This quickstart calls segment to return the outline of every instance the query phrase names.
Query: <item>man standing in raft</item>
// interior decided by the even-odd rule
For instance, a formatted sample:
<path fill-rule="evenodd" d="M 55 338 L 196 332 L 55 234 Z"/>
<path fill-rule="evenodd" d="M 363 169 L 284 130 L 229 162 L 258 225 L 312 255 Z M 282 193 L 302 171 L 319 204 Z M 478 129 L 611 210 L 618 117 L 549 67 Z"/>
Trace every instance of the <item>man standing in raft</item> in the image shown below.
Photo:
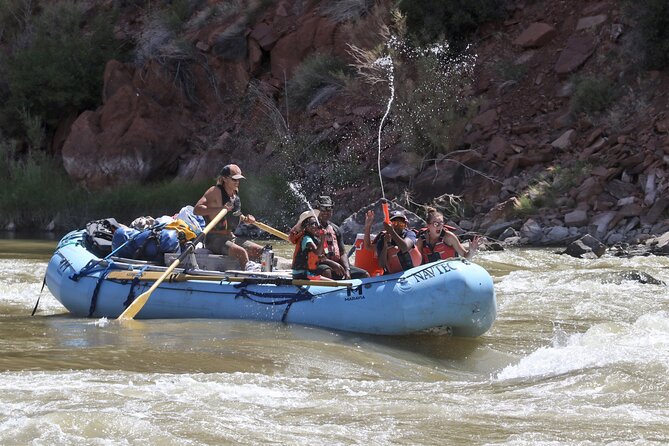
<path fill-rule="evenodd" d="M 194 207 L 194 214 L 203 216 L 208 223 L 221 212 L 224 207 L 229 211 L 226 215 L 206 236 L 206 246 L 212 253 L 230 255 L 239 262 L 241 269 L 259 269 L 259 264 L 249 260 L 249 257 L 258 261 L 262 253 L 262 247 L 250 241 L 245 241 L 242 246 L 238 245 L 234 232 L 237 225 L 232 221 L 239 217 L 239 223 L 246 222 L 253 223 L 256 219 L 251 215 L 244 216 L 241 212 L 241 201 L 238 194 L 240 180 L 245 178 L 242 174 L 241 169 L 235 164 L 228 164 L 221 169 L 216 184 L 207 190 Z"/>

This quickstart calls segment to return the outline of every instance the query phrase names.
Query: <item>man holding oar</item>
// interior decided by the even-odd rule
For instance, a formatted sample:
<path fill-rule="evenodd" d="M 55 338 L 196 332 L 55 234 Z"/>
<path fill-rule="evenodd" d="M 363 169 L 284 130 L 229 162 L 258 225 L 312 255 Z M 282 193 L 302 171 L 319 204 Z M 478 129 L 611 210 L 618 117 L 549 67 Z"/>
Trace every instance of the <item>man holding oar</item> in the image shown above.
<path fill-rule="evenodd" d="M 245 178 L 242 174 L 241 169 L 235 164 L 227 164 L 221 170 L 216 184 L 207 190 L 194 207 L 194 213 L 203 216 L 208 223 L 225 207 L 228 211 L 227 215 L 207 234 L 206 245 L 209 250 L 216 254 L 230 255 L 239 262 L 241 269 L 259 270 L 260 265 L 250 259 L 259 260 L 262 253 L 262 247 L 250 241 L 245 241 L 242 246 L 238 245 L 234 232 L 237 224 L 233 223 L 233 218 L 238 217 L 240 222 L 255 223 L 255 218 L 251 215 L 244 216 L 241 212 L 241 201 L 238 194 L 240 180 Z"/>

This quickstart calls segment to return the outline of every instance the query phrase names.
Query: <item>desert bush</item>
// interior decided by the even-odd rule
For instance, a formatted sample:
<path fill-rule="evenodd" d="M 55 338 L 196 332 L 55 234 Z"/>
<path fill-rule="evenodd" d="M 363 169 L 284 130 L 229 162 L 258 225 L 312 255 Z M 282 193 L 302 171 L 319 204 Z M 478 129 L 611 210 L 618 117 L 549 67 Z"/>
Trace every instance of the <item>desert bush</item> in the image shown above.
<path fill-rule="evenodd" d="M 461 42 L 469 35 L 477 30 L 479 26 L 485 22 L 501 18 L 503 13 L 505 0 L 481 0 L 477 1 L 461 0 L 400 0 L 398 4 L 400 9 L 406 16 L 407 25 L 409 34 L 421 44 L 429 43 L 445 38 L 454 43 Z"/>
<path fill-rule="evenodd" d="M 89 191 L 73 183 L 58 160 L 49 157 L 43 152 L 34 152 L 20 160 L 16 160 L 10 143 L 6 141 L 0 143 L 0 223 L 5 224 L 10 221 L 23 228 L 41 228 L 55 218 L 61 226 L 68 228 L 81 227 L 89 220 L 112 216 L 123 222 L 129 223 L 136 217 L 148 215 L 157 217 L 163 215 L 173 215 L 186 205 L 194 205 L 206 189 L 213 184 L 212 180 L 196 182 L 171 181 L 143 184 L 129 184 L 102 191 Z"/>
<path fill-rule="evenodd" d="M 565 167 L 561 166 L 555 166 L 549 168 L 536 177 L 518 198 L 519 202 L 515 208 L 517 215 L 525 217 L 536 213 L 539 208 L 556 206 L 557 200 L 567 194 L 571 188 L 581 183 L 583 179 L 591 170 L 592 166 L 586 162 L 577 161 L 570 166 Z"/>
<path fill-rule="evenodd" d="M 14 51 L 7 59 L 5 69 L 10 95 L 2 106 L 5 120 L 13 120 L 16 128 L 17 110 L 26 109 L 31 115 L 41 118 L 49 128 L 53 128 L 65 113 L 94 108 L 100 103 L 103 71 L 107 61 L 119 55 L 112 33 L 113 19 L 101 13 L 90 25 L 90 29 L 83 29 L 85 11 L 80 4 L 68 1 L 47 4 L 31 25 L 24 30 L 22 38 L 17 40 L 22 46 L 15 46 Z"/>
<path fill-rule="evenodd" d="M 244 25 L 240 24 L 228 27 L 224 32 L 217 36 L 213 45 L 213 50 L 216 55 L 224 59 L 231 60 L 241 60 L 245 58 L 248 50 L 246 36 L 246 29 Z"/>
<path fill-rule="evenodd" d="M 615 98 L 614 87 L 609 80 L 590 77 L 582 77 L 575 80 L 575 89 L 571 99 L 570 107 L 573 113 L 579 113 L 592 114 L 605 111 L 611 104 Z"/>
<path fill-rule="evenodd" d="M 373 7 L 374 3 L 372 0 L 332 0 L 319 7 L 322 14 L 327 17 L 331 18 L 334 22 L 339 23 L 357 19 L 364 15 Z"/>
<path fill-rule="evenodd" d="M 295 104 L 301 107 L 306 107 L 320 89 L 327 87 L 335 87 L 339 89 L 344 87 L 350 74 L 350 70 L 341 60 L 334 56 L 327 54 L 315 53 L 308 56 L 296 69 L 288 84 L 287 94 L 291 105 Z"/>
<path fill-rule="evenodd" d="M 494 68 L 500 78 L 504 81 L 519 81 L 527 75 L 528 69 L 527 64 L 517 64 L 512 60 L 508 59 L 504 59 L 495 64 Z"/>
<path fill-rule="evenodd" d="M 63 169 L 53 160 L 49 158 L 42 152 L 32 152 L 30 156 L 18 161 L 14 159 L 14 155 L 5 142 L 1 148 L 7 175 L 3 175 L 0 179 L 0 214 L 8 221 L 12 221 L 19 226 L 28 227 L 44 227 L 54 216 L 67 210 L 77 208 L 74 198 L 75 194 L 72 185 Z"/>
<path fill-rule="evenodd" d="M 397 96 L 397 103 L 393 108 L 393 123 L 413 151 L 423 156 L 429 157 L 437 153 L 449 153 L 457 147 L 464 131 L 464 127 L 473 114 L 475 104 L 466 95 L 472 80 L 473 58 L 466 55 L 455 57 L 449 56 L 446 43 L 426 48 L 403 47 L 405 51 L 396 53 L 392 60 L 395 66 L 395 88 Z"/>
<path fill-rule="evenodd" d="M 626 14 L 636 20 L 638 24 L 639 31 L 641 35 L 641 45 L 643 49 L 645 67 L 649 69 L 666 69 L 669 65 L 669 3 L 665 0 L 642 0 L 638 1 L 626 0 L 625 5 Z"/>
<path fill-rule="evenodd" d="M 11 42 L 26 26 L 29 23 L 32 16 L 33 10 L 36 5 L 36 1 L 32 0 L 3 0 L 0 4 L 0 42 Z"/>

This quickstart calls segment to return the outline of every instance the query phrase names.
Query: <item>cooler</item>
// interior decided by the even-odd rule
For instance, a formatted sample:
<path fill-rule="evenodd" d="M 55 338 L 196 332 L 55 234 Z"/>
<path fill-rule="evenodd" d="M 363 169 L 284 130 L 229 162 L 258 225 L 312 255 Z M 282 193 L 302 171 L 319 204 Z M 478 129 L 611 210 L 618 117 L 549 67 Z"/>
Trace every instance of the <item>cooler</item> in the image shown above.
<path fill-rule="evenodd" d="M 372 250 L 365 249 L 364 244 L 364 234 L 358 233 L 355 242 L 355 261 L 354 266 L 364 269 L 372 276 L 379 276 L 383 274 L 383 269 L 379 266 L 377 258 L 374 251 Z"/>

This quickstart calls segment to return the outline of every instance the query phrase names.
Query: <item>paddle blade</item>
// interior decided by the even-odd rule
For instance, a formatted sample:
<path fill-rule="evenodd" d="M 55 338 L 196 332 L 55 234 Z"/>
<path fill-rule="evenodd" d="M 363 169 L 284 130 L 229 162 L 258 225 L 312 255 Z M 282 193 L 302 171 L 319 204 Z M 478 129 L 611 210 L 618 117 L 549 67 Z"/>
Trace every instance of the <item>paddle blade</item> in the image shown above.
<path fill-rule="evenodd" d="M 137 314 L 143 307 L 148 300 L 151 294 L 150 290 L 143 293 L 134 300 L 118 318 L 120 320 L 130 320 L 134 318 Z"/>

